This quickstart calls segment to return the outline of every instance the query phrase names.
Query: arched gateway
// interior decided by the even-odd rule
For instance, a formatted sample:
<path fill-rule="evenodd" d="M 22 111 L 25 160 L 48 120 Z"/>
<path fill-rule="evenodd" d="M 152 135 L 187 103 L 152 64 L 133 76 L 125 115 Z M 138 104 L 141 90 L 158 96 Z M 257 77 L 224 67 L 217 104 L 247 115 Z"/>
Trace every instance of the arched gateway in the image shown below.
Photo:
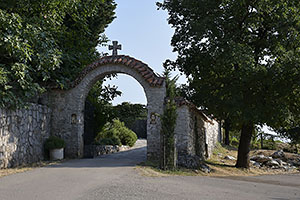
<path fill-rule="evenodd" d="M 51 128 L 52 134 L 62 137 L 67 142 L 65 152 L 67 157 L 82 157 L 83 155 L 84 114 L 84 106 L 87 95 L 94 84 L 108 74 L 115 73 L 121 73 L 129 75 L 137 80 L 143 88 L 146 95 L 148 112 L 147 129 L 147 139 L 148 143 L 147 148 L 147 158 L 153 160 L 159 159 L 160 139 L 160 120 L 159 115 L 163 114 L 163 106 L 165 95 L 165 83 L 164 78 L 157 76 L 147 64 L 128 56 L 118 55 L 114 55 L 101 58 L 92 64 L 86 67 L 79 76 L 72 84 L 71 89 L 66 91 L 60 90 L 53 90 L 50 95 L 51 109 L 52 107 Z"/>

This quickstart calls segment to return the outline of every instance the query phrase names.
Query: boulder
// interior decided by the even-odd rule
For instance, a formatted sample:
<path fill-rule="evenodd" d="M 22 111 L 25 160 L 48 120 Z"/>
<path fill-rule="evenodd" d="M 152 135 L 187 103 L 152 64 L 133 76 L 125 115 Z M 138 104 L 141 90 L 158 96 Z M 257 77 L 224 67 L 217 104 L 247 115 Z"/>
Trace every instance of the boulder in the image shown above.
<path fill-rule="evenodd" d="M 251 160 L 250 159 L 250 163 L 255 167 L 261 167 L 261 164 L 255 161 Z"/>
<path fill-rule="evenodd" d="M 273 160 L 272 157 L 267 157 L 263 155 L 255 155 L 257 156 L 253 156 L 249 159 L 260 163 L 265 163 L 269 161 Z"/>
<path fill-rule="evenodd" d="M 293 166 L 299 167 L 300 165 L 300 161 L 294 160 L 289 163 Z"/>
<path fill-rule="evenodd" d="M 271 161 L 267 161 L 265 165 L 271 167 L 279 167 L 280 165 L 277 161 L 273 160 L 269 160 Z"/>
<path fill-rule="evenodd" d="M 283 150 L 280 150 L 275 152 L 271 155 L 273 159 L 274 158 L 282 158 L 280 159 L 285 158 L 285 154 L 284 154 Z"/>
<path fill-rule="evenodd" d="M 236 160 L 236 158 L 232 156 L 228 155 L 227 154 L 224 158 L 224 159 L 231 160 Z"/>
<path fill-rule="evenodd" d="M 277 163 L 281 166 L 284 166 L 288 164 L 280 159 L 273 159 L 277 162 L 279 162 Z"/>

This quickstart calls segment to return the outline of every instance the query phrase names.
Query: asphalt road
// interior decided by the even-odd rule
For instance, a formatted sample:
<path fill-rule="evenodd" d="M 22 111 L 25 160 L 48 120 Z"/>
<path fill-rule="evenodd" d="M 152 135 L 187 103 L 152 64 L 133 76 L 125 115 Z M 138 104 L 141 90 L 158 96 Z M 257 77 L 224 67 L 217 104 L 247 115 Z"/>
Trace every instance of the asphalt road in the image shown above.
<path fill-rule="evenodd" d="M 249 177 L 234 177 L 218 178 L 194 176 L 188 177 L 179 176 L 167 177 L 149 177 L 141 176 L 135 168 L 135 164 L 145 160 L 146 148 L 140 145 L 140 147 L 130 151 L 104 156 L 94 159 L 82 159 L 66 161 L 60 164 L 36 169 L 29 171 L 0 178 L 0 200 L 69 200 L 132 199 L 167 199 L 178 200 L 189 199 L 236 200 L 240 199 L 251 200 L 285 200 L 289 199 L 294 200 L 300 200 L 300 175 L 285 175 L 271 176 Z"/>

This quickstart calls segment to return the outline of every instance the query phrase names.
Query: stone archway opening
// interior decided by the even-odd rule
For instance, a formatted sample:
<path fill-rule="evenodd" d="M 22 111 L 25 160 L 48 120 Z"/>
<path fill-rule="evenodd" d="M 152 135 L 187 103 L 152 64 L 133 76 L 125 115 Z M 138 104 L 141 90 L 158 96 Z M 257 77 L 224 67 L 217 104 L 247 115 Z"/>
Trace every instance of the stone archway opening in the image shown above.
<path fill-rule="evenodd" d="M 84 114 L 84 132 L 83 136 L 84 144 L 84 158 L 91 158 L 108 152 L 115 152 L 120 149 L 124 149 L 124 147 L 120 148 L 115 146 L 109 146 L 114 144 L 112 143 L 107 144 L 107 149 L 99 144 L 103 144 L 99 139 L 95 141 L 95 139 L 107 122 L 111 124 L 114 120 L 118 120 L 124 124 L 127 128 L 135 133 L 138 139 L 137 146 L 142 147 L 146 145 L 147 133 L 147 98 L 143 87 L 132 77 L 128 75 L 120 73 L 118 73 L 98 81 L 89 92 L 85 101 Z M 114 141 L 108 139 L 103 141 L 105 143 Z M 122 141 L 126 143 L 126 140 Z"/>
<path fill-rule="evenodd" d="M 115 73 L 119 73 L 126 74 L 132 77 L 143 87 L 147 100 L 147 106 L 148 110 L 147 117 L 147 138 L 148 142 L 147 147 L 147 159 L 152 160 L 158 160 L 160 152 L 160 130 L 161 126 L 159 117 L 163 112 L 163 107 L 165 95 L 165 82 L 163 78 L 155 74 L 153 70 L 146 64 L 129 56 L 116 55 L 114 56 L 108 56 L 100 59 L 85 68 L 75 81 L 71 84 L 71 89 L 66 91 L 58 90 L 54 90 L 51 95 L 52 109 L 53 108 L 51 126 L 52 124 L 52 134 L 61 136 L 67 143 L 65 151 L 67 157 L 82 157 L 84 144 L 83 136 L 84 132 L 84 110 L 85 100 L 92 86 L 99 80 L 103 78 L 108 74 Z"/>

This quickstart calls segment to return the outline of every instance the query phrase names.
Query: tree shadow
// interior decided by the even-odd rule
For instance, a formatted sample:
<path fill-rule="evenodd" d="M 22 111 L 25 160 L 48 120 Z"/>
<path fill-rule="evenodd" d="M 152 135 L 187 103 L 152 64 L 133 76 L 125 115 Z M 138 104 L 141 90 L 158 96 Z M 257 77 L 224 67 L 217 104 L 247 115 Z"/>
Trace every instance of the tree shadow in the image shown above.
<path fill-rule="evenodd" d="M 205 161 L 205 163 L 213 166 L 224 167 L 236 168 L 235 165 L 231 165 L 223 163 L 221 164 L 222 163 L 218 163 L 210 161 Z"/>
<path fill-rule="evenodd" d="M 111 154 L 102 155 L 94 158 L 87 158 L 79 159 L 65 160 L 57 164 L 49 165 L 45 167 L 48 168 L 98 168 L 119 167 L 133 167 L 142 162 L 146 161 L 146 147 L 142 147 L 138 148 L 132 149 L 125 151 L 119 152 Z"/>

